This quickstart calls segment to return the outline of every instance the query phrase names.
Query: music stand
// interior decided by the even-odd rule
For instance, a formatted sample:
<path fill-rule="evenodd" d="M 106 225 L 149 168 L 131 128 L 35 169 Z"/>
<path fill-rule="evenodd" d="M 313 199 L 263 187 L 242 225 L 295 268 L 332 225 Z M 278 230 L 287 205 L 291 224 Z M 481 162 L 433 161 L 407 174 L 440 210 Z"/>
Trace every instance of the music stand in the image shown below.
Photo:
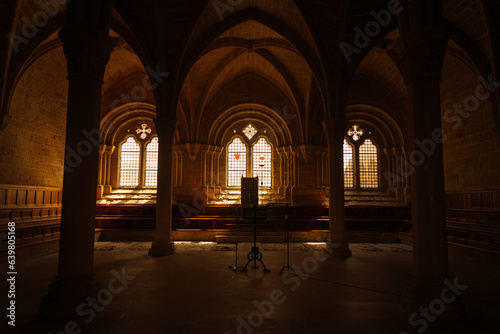
<path fill-rule="evenodd" d="M 270 273 L 270 270 L 266 268 L 265 264 L 262 260 L 263 254 L 259 251 L 259 247 L 257 247 L 257 220 L 266 220 L 267 216 L 267 211 L 268 205 L 262 208 L 260 208 L 256 205 L 249 208 L 244 208 L 244 218 L 247 217 L 246 213 L 251 210 L 253 211 L 254 236 L 254 244 L 251 250 L 247 255 L 248 260 L 245 266 L 241 271 L 246 272 L 249 264 L 253 261 L 254 263 L 252 267 L 254 269 L 258 269 L 257 262 L 258 260 L 262 264 L 264 273 Z M 262 212 L 264 216 L 259 216 L 257 212 Z"/>
<path fill-rule="evenodd" d="M 283 266 L 278 275 L 281 275 L 285 269 L 288 269 L 288 273 L 293 272 L 294 275 L 295 273 L 294 269 L 290 266 L 290 243 L 289 236 L 288 215 L 288 203 L 286 203 L 285 210 L 285 241 L 284 239 L 286 252 L 287 261 L 287 265 Z"/>
<path fill-rule="evenodd" d="M 235 233 L 236 237 L 235 242 L 235 263 L 233 266 L 229 266 L 228 269 L 235 271 L 243 269 L 245 267 L 239 266 L 238 265 L 238 223 L 236 220 L 235 227 Z"/>

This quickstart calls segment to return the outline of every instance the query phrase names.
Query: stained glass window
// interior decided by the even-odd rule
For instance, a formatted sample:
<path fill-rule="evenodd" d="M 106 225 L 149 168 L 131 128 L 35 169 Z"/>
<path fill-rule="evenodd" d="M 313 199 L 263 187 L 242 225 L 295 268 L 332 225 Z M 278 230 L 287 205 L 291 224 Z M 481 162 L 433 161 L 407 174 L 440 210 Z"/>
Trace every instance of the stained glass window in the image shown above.
<path fill-rule="evenodd" d="M 354 171 L 353 154 L 353 150 L 351 145 L 345 140 L 344 139 L 343 149 L 343 153 L 344 175 L 344 187 L 347 188 L 353 188 L 354 186 Z"/>
<path fill-rule="evenodd" d="M 359 148 L 359 156 L 360 188 L 378 188 L 378 155 L 377 148 L 370 139 L 366 139 L 363 144 Z"/>
<path fill-rule="evenodd" d="M 254 135 L 258 132 L 257 130 L 252 124 L 248 124 L 243 131 L 243 132 L 247 137 L 250 141 L 252 139 Z"/>
<path fill-rule="evenodd" d="M 252 149 L 253 159 L 253 177 L 259 177 L 259 187 L 272 187 L 272 147 L 265 138 L 259 138 L 259 140 L 253 145 Z"/>
<path fill-rule="evenodd" d="M 146 147 L 145 162 L 145 176 L 144 187 L 157 187 L 158 158 L 158 137 L 154 137 L 151 141 Z"/>
<path fill-rule="evenodd" d="M 240 138 L 234 138 L 232 142 L 228 145 L 227 156 L 227 183 L 228 187 L 241 187 L 241 177 L 246 177 L 247 161 L 247 150 L 246 146 Z"/>
<path fill-rule="evenodd" d="M 129 137 L 121 146 L 120 153 L 120 187 L 139 187 L 140 158 L 140 145 L 133 137 Z"/>

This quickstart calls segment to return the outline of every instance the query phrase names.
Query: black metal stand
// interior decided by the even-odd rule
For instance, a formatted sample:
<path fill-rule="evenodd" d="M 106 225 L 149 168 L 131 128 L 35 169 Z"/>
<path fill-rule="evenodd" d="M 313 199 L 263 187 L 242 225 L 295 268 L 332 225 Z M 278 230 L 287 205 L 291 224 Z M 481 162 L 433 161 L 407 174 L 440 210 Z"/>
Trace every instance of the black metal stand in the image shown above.
<path fill-rule="evenodd" d="M 254 263 L 252 267 L 254 269 L 258 269 L 257 262 L 258 260 L 262 264 L 264 273 L 270 273 L 270 269 L 269 271 L 262 260 L 263 254 L 259 251 L 259 247 L 257 247 L 257 219 L 258 219 L 257 215 L 259 207 L 255 205 L 250 209 L 253 209 L 253 213 L 254 235 L 254 244 L 251 250 L 247 255 L 248 260 L 245 266 L 241 271 L 246 272 L 249 264 L 253 261 Z M 259 216 L 259 219 L 266 219 L 266 214 L 268 206 L 267 206 L 262 209 L 264 213 L 263 218 Z M 243 216 L 246 216 L 245 212 Z"/>
<path fill-rule="evenodd" d="M 236 222 L 235 232 L 236 236 L 235 247 L 235 262 L 233 266 L 230 266 L 227 268 L 233 271 L 241 270 L 245 267 L 239 266 L 238 265 L 238 223 Z"/>
<path fill-rule="evenodd" d="M 284 266 L 280 271 L 278 275 L 281 275 L 287 268 L 289 274 L 291 271 L 294 275 L 295 273 L 294 269 L 290 266 L 290 244 L 289 237 L 288 218 L 287 220 L 288 212 L 288 204 L 287 202 L 285 209 L 285 241 L 284 239 L 287 261 L 287 265 Z"/>

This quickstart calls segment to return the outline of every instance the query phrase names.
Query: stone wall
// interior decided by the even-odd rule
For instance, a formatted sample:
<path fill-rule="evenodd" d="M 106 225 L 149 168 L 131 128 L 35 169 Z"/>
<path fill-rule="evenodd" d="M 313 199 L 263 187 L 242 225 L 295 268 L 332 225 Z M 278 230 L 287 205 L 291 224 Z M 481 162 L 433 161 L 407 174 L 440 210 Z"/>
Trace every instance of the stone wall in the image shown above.
<path fill-rule="evenodd" d="M 479 190 L 500 189 L 500 180 L 498 176 L 500 172 L 500 135 L 494 130 L 496 125 L 494 119 L 492 107 L 489 99 L 476 98 L 476 89 L 481 83 L 478 79 L 479 75 L 473 71 L 463 62 L 456 57 L 448 54 L 445 59 L 443 71 L 443 81 L 441 87 L 443 129 L 446 140 L 444 144 L 445 183 L 446 191 Z M 484 88 L 479 90 L 480 95 L 485 94 Z M 474 101 L 480 101 L 475 106 Z M 460 107 L 463 111 L 457 112 Z"/>
<path fill-rule="evenodd" d="M 19 80 L 13 94 L 8 112 L 10 118 L 6 127 L 0 134 L 0 183 L 22 185 L 28 185 L 62 187 L 63 168 L 65 149 L 65 136 L 67 101 L 67 95 L 66 64 L 62 49 L 59 48 L 50 52 L 39 59 L 27 69 Z"/>

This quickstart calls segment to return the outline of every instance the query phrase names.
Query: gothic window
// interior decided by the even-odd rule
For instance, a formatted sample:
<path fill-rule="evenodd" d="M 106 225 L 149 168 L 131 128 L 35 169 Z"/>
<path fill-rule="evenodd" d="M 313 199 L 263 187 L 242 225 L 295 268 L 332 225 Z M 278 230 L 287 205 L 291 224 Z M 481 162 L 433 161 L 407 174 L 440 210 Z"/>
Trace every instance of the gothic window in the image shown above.
<path fill-rule="evenodd" d="M 343 150 L 343 154 L 344 176 L 344 187 L 347 188 L 353 188 L 354 186 L 354 168 L 353 153 L 353 149 L 351 145 L 345 140 L 344 139 Z"/>
<path fill-rule="evenodd" d="M 271 146 L 265 138 L 261 137 L 252 147 L 253 161 L 253 177 L 259 177 L 259 187 L 272 187 L 272 150 Z"/>
<path fill-rule="evenodd" d="M 241 137 L 235 137 L 229 144 L 227 148 L 227 187 L 241 187 L 241 177 L 251 176 L 259 178 L 259 187 L 266 188 L 272 187 L 272 146 L 266 138 L 255 136 L 259 132 L 263 134 L 267 133 L 266 129 L 257 130 L 250 122 L 246 127 L 241 130 Z M 235 128 L 232 132 L 239 133 Z"/>
<path fill-rule="evenodd" d="M 120 187 L 139 187 L 140 162 L 141 154 L 140 147 L 139 143 L 132 137 L 128 137 L 126 141 L 121 145 L 120 152 Z"/>
<path fill-rule="evenodd" d="M 344 140 L 343 149 L 344 179 L 344 185 L 345 189 L 363 190 L 364 189 L 379 189 L 379 172 L 378 149 L 370 137 L 371 132 L 366 132 L 358 125 L 354 124 L 347 132 L 347 135 Z"/>
<path fill-rule="evenodd" d="M 377 148 L 370 139 L 366 139 L 363 144 L 359 148 L 359 161 L 360 183 L 360 188 L 378 188 L 378 155 Z"/>
<path fill-rule="evenodd" d="M 241 177 L 246 177 L 247 165 L 247 147 L 240 138 L 236 137 L 228 146 L 227 155 L 227 183 L 228 187 L 241 187 Z"/>
<path fill-rule="evenodd" d="M 146 145 L 145 160 L 145 174 L 144 187 L 157 187 L 158 158 L 158 137 L 154 137 L 149 144 Z"/>

